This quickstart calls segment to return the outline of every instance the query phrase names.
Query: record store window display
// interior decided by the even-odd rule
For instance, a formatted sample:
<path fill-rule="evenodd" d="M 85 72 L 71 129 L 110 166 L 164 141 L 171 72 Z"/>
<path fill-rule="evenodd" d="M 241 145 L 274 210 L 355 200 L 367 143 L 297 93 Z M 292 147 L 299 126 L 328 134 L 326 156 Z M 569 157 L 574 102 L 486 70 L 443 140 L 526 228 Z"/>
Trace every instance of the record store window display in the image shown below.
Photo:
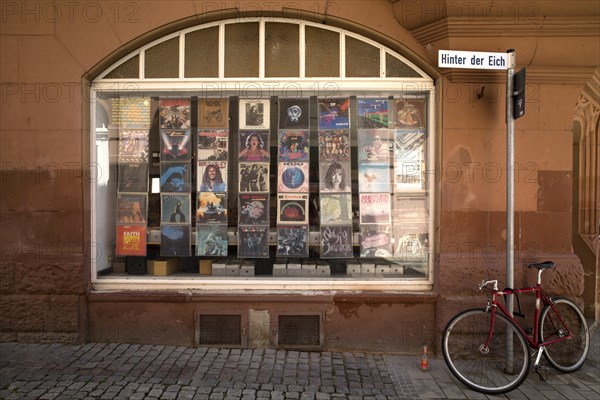
<path fill-rule="evenodd" d="M 155 274 L 161 262 L 172 262 L 178 266 L 170 272 L 207 280 L 216 277 L 255 276 L 283 279 L 428 279 L 430 258 L 430 239 L 429 184 L 426 172 L 428 155 L 428 93 L 377 98 L 349 93 L 333 98 L 309 97 L 293 99 L 280 96 L 252 99 L 229 96 L 214 98 L 158 93 L 148 93 L 133 97 L 104 96 L 97 106 L 109 110 L 107 119 L 108 141 L 118 142 L 117 146 L 107 146 L 110 178 L 97 188 L 97 201 L 106 200 L 107 208 L 97 212 L 98 232 L 112 238 L 115 265 L 142 257 L 147 263 L 146 275 Z"/>

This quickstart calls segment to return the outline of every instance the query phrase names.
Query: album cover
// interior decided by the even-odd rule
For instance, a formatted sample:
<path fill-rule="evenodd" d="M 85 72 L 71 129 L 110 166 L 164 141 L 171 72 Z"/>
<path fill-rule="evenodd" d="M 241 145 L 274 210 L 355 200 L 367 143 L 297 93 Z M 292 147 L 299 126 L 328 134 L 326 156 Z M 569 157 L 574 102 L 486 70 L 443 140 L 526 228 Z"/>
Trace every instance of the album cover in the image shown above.
<path fill-rule="evenodd" d="M 392 208 L 393 206 L 393 221 L 394 225 L 402 223 L 425 223 L 428 219 L 429 206 L 427 197 L 407 197 L 400 194 L 394 194 Z"/>
<path fill-rule="evenodd" d="M 281 257 L 308 257 L 308 226 L 277 226 L 277 239 L 276 256 Z"/>
<path fill-rule="evenodd" d="M 269 174 L 269 163 L 249 163 L 239 162 L 239 192 L 269 192 L 270 185 L 269 184 L 270 179 Z"/>
<path fill-rule="evenodd" d="M 320 221 L 321 225 L 352 225 L 352 194 L 320 194 Z"/>
<path fill-rule="evenodd" d="M 150 98 L 132 97 L 125 97 L 121 98 L 113 98 L 111 102 L 111 123 L 121 128 L 138 128 L 149 129 L 151 124 Z"/>
<path fill-rule="evenodd" d="M 239 240 L 238 249 L 238 257 L 243 258 L 269 258 L 269 247 L 268 243 L 269 231 L 269 226 L 240 226 L 238 230 L 238 236 Z"/>
<path fill-rule="evenodd" d="M 319 164 L 320 172 L 320 192 L 351 192 L 351 171 L 350 162 L 322 162 Z"/>
<path fill-rule="evenodd" d="M 394 257 L 399 261 L 407 263 L 413 263 L 420 264 L 428 262 L 429 243 L 426 223 L 402 223 L 394 227 L 394 237 L 396 241 L 394 245 Z"/>
<path fill-rule="evenodd" d="M 319 130 L 319 159 L 322 161 L 350 161 L 351 154 L 350 147 L 350 131 L 346 130 Z"/>
<path fill-rule="evenodd" d="M 238 158 L 240 161 L 253 162 L 268 161 L 270 158 L 269 135 L 269 131 L 240 130 L 239 135 L 239 153 Z"/>
<path fill-rule="evenodd" d="M 388 128 L 388 119 L 389 115 L 388 110 L 388 99 L 380 99 L 362 98 L 358 100 L 358 129 L 365 129 Z"/>
<path fill-rule="evenodd" d="M 146 256 L 146 241 L 147 229 L 145 225 L 117 225 L 116 250 L 116 256 Z"/>
<path fill-rule="evenodd" d="M 350 100 L 347 98 L 340 98 L 338 99 L 319 99 L 319 129 L 349 129 L 350 125 L 349 120 L 350 122 Z"/>
<path fill-rule="evenodd" d="M 218 192 L 222 193 L 227 191 L 227 162 L 221 161 L 198 161 L 197 166 L 197 192 Z"/>
<path fill-rule="evenodd" d="M 423 190 L 425 183 L 425 131 L 411 131 L 397 130 L 395 133 L 395 147 L 394 174 L 395 188 L 400 191 Z"/>
<path fill-rule="evenodd" d="M 196 214 L 196 222 L 199 224 L 204 224 L 227 223 L 227 193 L 199 192 L 198 194 Z"/>
<path fill-rule="evenodd" d="M 160 163 L 161 172 L 160 181 L 160 192 L 191 192 L 191 178 L 190 173 L 191 165 L 186 162 L 171 162 L 169 163 Z"/>
<path fill-rule="evenodd" d="M 359 192 L 391 192 L 390 175 L 390 170 L 391 168 L 389 163 L 363 163 L 358 164 L 358 170 Z"/>
<path fill-rule="evenodd" d="M 161 130 L 160 133 L 161 152 L 160 161 L 189 161 L 191 158 L 191 130 Z"/>
<path fill-rule="evenodd" d="M 279 98 L 279 128 L 286 129 L 309 129 L 309 99 L 287 99 Z"/>
<path fill-rule="evenodd" d="M 196 256 L 228 256 L 228 238 L 227 225 L 209 225 L 207 226 L 197 226 L 196 231 Z"/>
<path fill-rule="evenodd" d="M 321 226 L 320 230 L 321 236 L 321 258 L 353 258 L 353 230 L 351 225 L 346 225 L 344 226 Z"/>
<path fill-rule="evenodd" d="M 359 130 L 358 135 L 358 156 L 359 162 L 366 161 L 385 161 L 389 162 L 393 145 L 393 144 L 389 136 L 389 130 L 385 129 L 369 129 L 367 130 Z"/>
<path fill-rule="evenodd" d="M 228 99 L 199 99 L 198 102 L 199 111 L 198 118 L 198 127 L 203 128 L 229 128 L 229 103 Z"/>
<path fill-rule="evenodd" d="M 277 224 L 308 224 L 309 211 L 308 202 L 309 197 L 308 194 L 278 194 L 278 211 Z"/>
<path fill-rule="evenodd" d="M 164 257 L 167 256 L 192 256 L 191 247 L 191 227 L 188 225 L 161 225 L 160 230 L 161 234 L 160 251 L 160 255 Z"/>
<path fill-rule="evenodd" d="M 309 164 L 306 162 L 278 162 L 278 192 L 309 192 Z"/>
<path fill-rule="evenodd" d="M 270 104 L 269 100 L 239 100 L 239 129 L 269 129 L 270 125 Z"/>
<path fill-rule="evenodd" d="M 161 194 L 161 224 L 177 223 L 178 224 L 190 224 L 192 220 L 191 217 L 191 205 L 190 194 Z"/>
<path fill-rule="evenodd" d="M 395 124 L 396 128 L 424 129 L 426 125 L 426 121 L 427 117 L 426 112 L 426 104 L 425 99 L 399 99 L 394 101 L 395 107 Z"/>
<path fill-rule="evenodd" d="M 190 99 L 164 99 L 160 101 L 160 129 L 178 129 L 187 130 L 191 128 Z"/>
<path fill-rule="evenodd" d="M 133 162 L 134 163 L 148 163 L 149 145 L 149 130 L 119 130 L 119 142 L 118 161 L 121 163 Z"/>
<path fill-rule="evenodd" d="M 128 163 L 126 164 L 119 164 L 118 177 L 118 192 L 135 192 L 148 193 L 148 184 L 149 180 L 148 173 L 148 163 Z"/>
<path fill-rule="evenodd" d="M 309 136 L 310 132 L 307 130 L 279 130 L 278 155 L 278 161 L 309 161 L 310 145 Z"/>
<path fill-rule="evenodd" d="M 198 134 L 197 160 L 214 161 L 228 161 L 228 140 L 229 130 L 201 130 Z"/>
<path fill-rule="evenodd" d="M 248 193 L 239 195 L 239 225 L 269 225 L 269 193 Z"/>
<path fill-rule="evenodd" d="M 360 225 L 360 256 L 369 258 L 374 257 L 392 257 L 391 248 L 391 225 Z"/>
<path fill-rule="evenodd" d="M 359 194 L 360 218 L 360 224 L 387 224 L 391 223 L 391 203 L 390 205 L 391 197 L 389 193 L 383 193 L 363 194 Z"/>
<path fill-rule="evenodd" d="M 146 194 L 130 193 L 117 193 L 117 224 L 147 224 L 147 211 L 148 195 Z"/>

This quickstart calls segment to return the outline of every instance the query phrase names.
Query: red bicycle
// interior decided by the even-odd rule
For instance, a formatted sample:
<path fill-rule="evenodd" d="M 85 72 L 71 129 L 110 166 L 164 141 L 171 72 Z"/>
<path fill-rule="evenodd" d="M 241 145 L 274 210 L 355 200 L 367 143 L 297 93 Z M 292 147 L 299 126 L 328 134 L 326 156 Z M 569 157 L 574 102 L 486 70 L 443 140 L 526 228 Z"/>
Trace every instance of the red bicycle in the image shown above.
<path fill-rule="evenodd" d="M 542 373 L 545 369 L 540 363 L 542 353 L 553 367 L 562 372 L 571 372 L 580 368 L 585 361 L 589 348 L 589 330 L 582 311 L 573 301 L 562 297 L 550 297 L 542 290 L 541 279 L 542 272 L 554 266 L 552 261 L 530 264 L 528 268 L 538 268 L 537 283 L 534 287 L 498 290 L 498 280 L 483 280 L 479 286 L 479 290 L 485 290 L 488 297 L 487 307 L 483 309 L 472 309 L 463 311 L 451 319 L 444 330 L 442 341 L 442 347 L 444 359 L 450 370 L 460 381 L 473 390 L 488 394 L 499 394 L 508 392 L 518 387 L 526 378 L 529 372 L 532 355 L 537 355 L 534 364 L 535 372 L 544 380 Z M 522 314 L 518 294 L 531 293 L 535 294 L 535 308 L 533 328 L 523 328 L 513 317 L 526 317 Z M 514 294 L 517 301 L 518 310 L 512 314 L 498 299 Z"/>

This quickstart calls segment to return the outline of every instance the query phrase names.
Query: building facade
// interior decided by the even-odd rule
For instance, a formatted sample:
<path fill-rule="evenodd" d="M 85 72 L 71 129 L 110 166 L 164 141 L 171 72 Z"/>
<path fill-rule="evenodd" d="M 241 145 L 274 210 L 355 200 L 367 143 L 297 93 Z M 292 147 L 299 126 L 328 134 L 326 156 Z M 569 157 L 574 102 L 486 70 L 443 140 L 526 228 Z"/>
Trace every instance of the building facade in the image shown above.
<path fill-rule="evenodd" d="M 467 2 L 445 0 L 250 2 L 179 1 L 167 2 L 6 2 L 2 3 L 1 65 L 2 249 L 0 289 L 0 338 L 4 341 L 107 341 L 192 346 L 270 347 L 416 352 L 425 344 L 434 349 L 446 321 L 460 309 L 485 304 L 476 284 L 485 278 L 505 279 L 507 246 L 507 197 L 506 70 L 438 69 L 438 49 L 502 53 L 514 48 L 517 69 L 526 68 L 525 114 L 515 122 L 514 197 L 514 285 L 533 283 L 527 263 L 552 259 L 558 266 L 544 275 L 550 293 L 574 297 L 591 320 L 598 320 L 598 297 L 600 25 L 600 5 L 593 1 L 543 1 Z"/>

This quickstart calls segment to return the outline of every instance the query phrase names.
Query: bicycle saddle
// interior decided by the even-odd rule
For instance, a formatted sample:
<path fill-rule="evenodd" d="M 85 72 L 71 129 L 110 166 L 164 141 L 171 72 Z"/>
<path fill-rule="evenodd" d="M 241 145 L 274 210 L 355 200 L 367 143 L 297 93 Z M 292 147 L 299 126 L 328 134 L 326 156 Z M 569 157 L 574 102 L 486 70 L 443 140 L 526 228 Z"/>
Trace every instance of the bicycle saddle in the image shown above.
<path fill-rule="evenodd" d="M 554 267 L 554 262 L 550 261 L 543 261 L 545 262 L 529 264 L 528 268 L 537 268 L 538 270 L 547 269 Z"/>

